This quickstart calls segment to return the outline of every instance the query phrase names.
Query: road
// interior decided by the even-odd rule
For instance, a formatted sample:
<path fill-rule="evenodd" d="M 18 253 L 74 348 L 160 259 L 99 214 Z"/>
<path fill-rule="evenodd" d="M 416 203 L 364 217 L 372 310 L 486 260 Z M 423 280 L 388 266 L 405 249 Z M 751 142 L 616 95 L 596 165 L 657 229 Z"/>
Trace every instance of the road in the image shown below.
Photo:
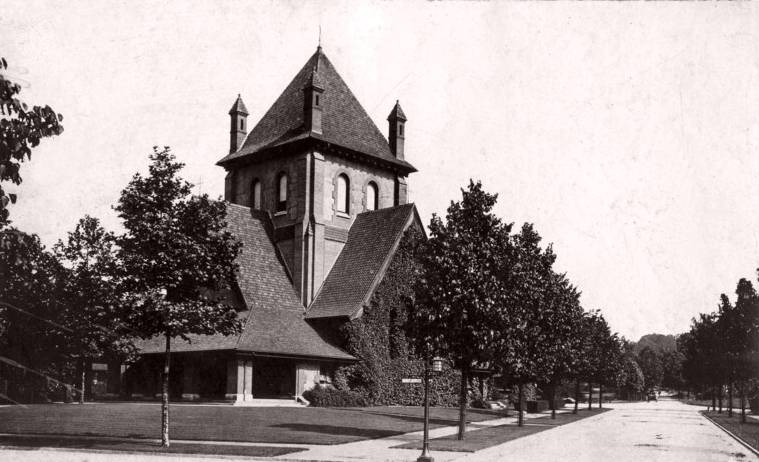
<path fill-rule="evenodd" d="M 511 460 L 536 461 L 579 461 L 618 462 L 647 461 L 666 462 L 759 461 L 753 453 L 698 413 L 701 407 L 689 406 L 673 400 L 664 400 L 657 402 L 643 403 L 612 403 L 614 410 L 581 421 L 529 436 L 458 459 L 463 462 Z"/>
<path fill-rule="evenodd" d="M 759 461 L 754 454 L 698 413 L 701 408 L 666 400 L 649 403 L 611 403 L 613 410 L 581 421 L 555 428 L 458 458 L 452 453 L 432 453 L 439 460 L 455 460 L 463 462 L 476 462 L 509 460 L 532 461 L 579 461 L 618 462 L 637 461 L 668 462 Z M 0 450 L 0 460 L 19 461 L 101 462 L 172 461 L 208 461 L 213 459 L 205 457 L 192 458 L 188 457 L 121 454 L 46 450 Z M 394 460 L 390 454 L 374 453 L 372 460 Z M 340 456 L 340 444 L 323 448 L 333 448 L 336 456 Z M 330 459 L 326 452 L 321 458 Z M 278 460 L 288 459 L 287 454 Z"/>

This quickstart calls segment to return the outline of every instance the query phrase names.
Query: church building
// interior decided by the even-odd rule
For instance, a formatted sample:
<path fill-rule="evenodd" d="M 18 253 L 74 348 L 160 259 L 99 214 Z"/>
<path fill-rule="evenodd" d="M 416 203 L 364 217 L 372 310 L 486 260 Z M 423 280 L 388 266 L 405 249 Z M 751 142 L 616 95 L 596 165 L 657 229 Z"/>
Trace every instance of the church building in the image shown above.
<path fill-rule="evenodd" d="M 242 244 L 237 282 L 227 297 L 237 309 L 244 328 L 239 336 L 192 336 L 190 343 L 175 338 L 172 347 L 171 399 L 204 400 L 222 399 L 242 403 L 273 398 L 296 400 L 315 384 L 329 382 L 336 368 L 358 360 L 342 349 L 338 327 L 361 315 L 381 281 L 406 230 L 412 226 L 424 231 L 414 204 L 408 203 L 407 177 L 417 170 L 405 159 L 404 146 L 406 117 L 397 101 L 389 113 L 387 138 L 381 133 L 319 46 L 254 128 L 248 132 L 248 110 L 239 95 L 230 111 L 230 152 L 216 163 L 226 171 L 225 188 L 228 227 Z M 142 345 L 142 359 L 127 371 L 128 392 L 151 397 L 160 390 L 160 366 L 164 340 L 157 338 Z"/>

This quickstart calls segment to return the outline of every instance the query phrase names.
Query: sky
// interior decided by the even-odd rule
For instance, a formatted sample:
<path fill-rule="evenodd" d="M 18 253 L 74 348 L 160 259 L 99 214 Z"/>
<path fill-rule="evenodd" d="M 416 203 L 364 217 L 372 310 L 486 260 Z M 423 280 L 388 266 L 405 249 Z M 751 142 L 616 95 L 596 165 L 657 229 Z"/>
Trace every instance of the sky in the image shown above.
<path fill-rule="evenodd" d="M 559 256 L 556 265 L 581 289 L 584 308 L 601 310 L 614 331 L 634 340 L 647 333 L 675 334 L 688 330 L 692 316 L 715 309 L 721 292 L 732 294 L 740 277 L 756 280 L 759 251 L 759 4 L 744 2 L 650 3 L 364 2 L 4 1 L 0 14 L 0 53 L 9 63 L 8 75 L 23 84 L 22 99 L 30 104 L 47 104 L 63 115 L 64 134 L 42 142 L 22 169 L 18 204 L 10 210 L 15 227 L 38 234 L 47 246 L 64 237 L 86 213 L 98 217 L 110 230 L 121 230 L 113 206 L 134 172 L 146 172 L 152 146 L 169 146 L 186 167 L 182 174 L 203 193 L 222 197 L 224 170 L 214 164 L 228 152 L 228 111 L 239 92 L 250 112 L 249 127 L 257 122 L 317 47 L 320 29 L 322 48 L 382 132 L 387 133 L 387 115 L 398 98 L 407 116 L 406 157 L 419 171 L 409 177 L 410 195 L 426 224 L 433 213 L 442 214 L 472 177 L 500 197 L 495 211 L 507 222 L 531 222 Z"/>

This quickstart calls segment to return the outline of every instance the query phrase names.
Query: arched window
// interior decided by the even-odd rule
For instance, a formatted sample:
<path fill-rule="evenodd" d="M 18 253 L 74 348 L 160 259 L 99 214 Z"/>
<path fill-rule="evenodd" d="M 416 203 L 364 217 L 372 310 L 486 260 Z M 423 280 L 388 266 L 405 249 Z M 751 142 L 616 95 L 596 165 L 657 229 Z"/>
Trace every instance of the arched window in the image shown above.
<path fill-rule="evenodd" d="M 349 202 L 350 204 L 349 190 L 350 186 L 348 177 L 344 174 L 340 174 L 337 178 L 337 206 L 336 208 L 338 212 L 349 213 Z"/>
<path fill-rule="evenodd" d="M 258 179 L 254 179 L 251 188 L 251 207 L 254 209 L 261 209 L 261 183 Z"/>
<path fill-rule="evenodd" d="M 288 179 L 286 173 L 280 173 L 277 183 L 278 185 L 277 205 L 276 210 L 279 211 L 285 211 L 287 207 Z"/>
<path fill-rule="evenodd" d="M 375 182 L 369 182 L 367 186 L 366 193 L 366 209 L 370 211 L 377 210 L 378 206 L 378 188 Z"/>

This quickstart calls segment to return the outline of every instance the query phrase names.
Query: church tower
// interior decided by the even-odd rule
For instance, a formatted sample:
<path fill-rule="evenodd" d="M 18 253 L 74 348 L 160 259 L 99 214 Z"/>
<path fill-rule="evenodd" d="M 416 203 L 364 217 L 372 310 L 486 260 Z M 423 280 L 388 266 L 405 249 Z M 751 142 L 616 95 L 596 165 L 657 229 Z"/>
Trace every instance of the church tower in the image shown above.
<path fill-rule="evenodd" d="M 389 132 L 386 139 L 357 100 L 319 46 L 314 53 L 252 130 L 245 136 L 247 111 L 239 96 L 231 111 L 230 153 L 217 163 L 227 171 L 224 200 L 266 213 L 271 217 L 273 238 L 292 276 L 293 283 L 305 307 L 311 303 L 345 244 L 352 224 L 358 214 L 408 203 L 406 177 L 417 170 L 405 160 L 404 146 L 406 117 L 397 101 L 388 118 Z"/>

